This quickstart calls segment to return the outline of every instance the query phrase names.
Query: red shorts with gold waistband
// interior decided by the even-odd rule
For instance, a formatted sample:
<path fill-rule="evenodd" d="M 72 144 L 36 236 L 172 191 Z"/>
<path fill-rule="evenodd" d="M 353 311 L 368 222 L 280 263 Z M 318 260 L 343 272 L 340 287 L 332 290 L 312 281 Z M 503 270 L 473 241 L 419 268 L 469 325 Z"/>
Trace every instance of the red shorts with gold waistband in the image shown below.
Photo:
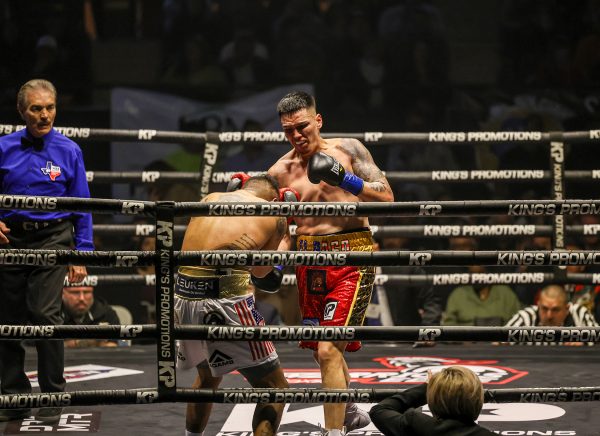
<path fill-rule="evenodd" d="M 302 313 L 303 325 L 312 326 L 358 326 L 362 325 L 371 296 L 375 277 L 375 266 L 369 266 L 298 266 L 296 270 L 300 307 Z M 343 232 L 327 235 L 297 235 L 297 251 L 373 251 L 372 235 L 369 229 L 361 229 L 356 231 Z M 347 343 L 346 351 L 356 351 L 361 348 L 361 343 L 357 341 Z M 305 348 L 317 349 L 317 342 L 307 341 L 300 341 L 300 347 Z"/>

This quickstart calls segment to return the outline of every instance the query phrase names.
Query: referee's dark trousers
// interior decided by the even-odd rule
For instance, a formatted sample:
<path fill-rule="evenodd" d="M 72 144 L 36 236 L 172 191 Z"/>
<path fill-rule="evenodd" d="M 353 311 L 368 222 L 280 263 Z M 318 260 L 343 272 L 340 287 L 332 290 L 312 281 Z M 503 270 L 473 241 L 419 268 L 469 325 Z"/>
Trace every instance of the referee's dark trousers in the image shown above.
<path fill-rule="evenodd" d="M 0 268 L 0 324 L 23 325 L 63 325 L 63 320 L 61 314 L 62 290 L 67 270 L 67 266 L 3 265 Z M 6 223 L 11 230 L 8 236 L 10 243 L 0 247 L 14 249 L 71 249 L 73 242 L 73 227 L 71 221 L 63 221 L 38 228 L 26 227 L 20 223 Z M 25 393 L 31 392 L 31 384 L 25 373 L 25 350 L 21 340 L 0 340 L 0 390 L 2 394 Z M 38 382 L 42 392 L 61 392 L 65 389 L 64 368 L 64 340 L 45 340 L 34 340 L 37 351 Z"/>

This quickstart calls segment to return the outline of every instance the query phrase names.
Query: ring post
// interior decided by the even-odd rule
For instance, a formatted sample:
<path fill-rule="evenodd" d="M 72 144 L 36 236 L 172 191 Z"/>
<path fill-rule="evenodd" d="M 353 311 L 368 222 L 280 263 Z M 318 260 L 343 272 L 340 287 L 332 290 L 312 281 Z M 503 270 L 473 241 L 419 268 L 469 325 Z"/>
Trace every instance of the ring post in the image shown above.
<path fill-rule="evenodd" d="M 204 198 L 210 191 L 210 185 L 213 172 L 213 168 L 217 161 L 220 143 L 219 135 L 218 132 L 209 132 L 206 133 L 206 139 L 202 162 L 199 169 L 201 178 L 201 198 Z"/>
<path fill-rule="evenodd" d="M 565 188 L 565 178 L 564 159 L 565 155 L 564 148 L 563 136 L 561 132 L 552 132 L 550 135 L 550 160 L 552 187 L 551 188 L 551 198 L 554 200 L 562 200 L 566 197 Z M 564 215 L 558 214 L 552 218 L 552 250 L 565 250 L 565 228 Z M 566 275 L 566 266 L 554 267 L 554 274 L 561 278 Z M 570 291 L 573 287 L 567 287 Z M 569 294 L 569 299 L 572 297 Z"/>
<path fill-rule="evenodd" d="M 157 336 L 158 391 L 161 398 L 173 398 L 176 394 L 176 360 L 175 339 L 173 334 L 174 326 L 174 270 L 175 266 L 174 251 L 174 214 L 175 202 L 162 201 L 157 203 L 156 224 L 155 230 L 156 242 L 156 313 L 158 338 Z"/>
<path fill-rule="evenodd" d="M 550 145 L 550 161 L 552 180 L 552 187 L 551 191 L 553 200 L 563 200 L 565 196 L 564 157 L 564 144 L 561 132 L 555 132 L 550 135 L 551 140 Z M 564 237 L 565 233 L 564 216 L 561 214 L 556 214 L 553 218 L 553 249 L 565 249 Z"/>

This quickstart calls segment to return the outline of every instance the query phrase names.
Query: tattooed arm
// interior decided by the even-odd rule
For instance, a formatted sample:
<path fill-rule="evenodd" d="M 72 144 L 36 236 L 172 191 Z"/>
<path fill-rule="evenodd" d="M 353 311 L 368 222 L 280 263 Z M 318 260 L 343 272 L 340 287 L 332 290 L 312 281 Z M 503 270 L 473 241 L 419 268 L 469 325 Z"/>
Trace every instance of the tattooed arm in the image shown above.
<path fill-rule="evenodd" d="M 372 201 L 391 202 L 395 199 L 392 190 L 382 171 L 376 165 L 369 151 L 360 141 L 350 138 L 341 139 L 341 146 L 344 152 L 350 155 L 352 162 L 352 172 L 364 180 L 363 190 L 358 197 L 363 201 Z"/>

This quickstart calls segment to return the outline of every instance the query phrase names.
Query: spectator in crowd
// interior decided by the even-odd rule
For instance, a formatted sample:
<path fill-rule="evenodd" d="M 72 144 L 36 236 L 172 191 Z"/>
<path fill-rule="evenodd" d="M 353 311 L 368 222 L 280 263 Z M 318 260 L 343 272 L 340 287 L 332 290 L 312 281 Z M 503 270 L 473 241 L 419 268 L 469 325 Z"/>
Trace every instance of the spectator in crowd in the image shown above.
<path fill-rule="evenodd" d="M 237 172 L 242 168 L 246 171 L 262 171 L 272 163 L 280 154 L 280 148 L 279 144 L 270 144 L 267 142 L 257 141 L 249 145 L 237 147 L 233 146 L 228 148 L 230 153 L 224 159 L 222 170 L 225 171 Z M 265 131 L 264 125 L 255 119 L 247 118 L 240 130 L 246 132 L 256 132 Z"/>
<path fill-rule="evenodd" d="M 173 85 L 187 88 L 194 88 L 194 92 L 205 98 L 222 98 L 226 95 L 229 84 L 227 78 L 226 72 L 217 64 L 214 54 L 206 39 L 200 35 L 196 35 L 187 39 L 184 43 L 184 48 L 179 59 L 170 66 L 166 71 L 163 77 L 163 82 L 168 85 Z"/>
<path fill-rule="evenodd" d="M 564 288 L 570 302 L 586 307 L 593 315 L 596 320 L 600 319 L 600 285 L 590 283 L 586 284 L 578 283 L 569 283 L 564 285 Z M 567 274 L 571 274 L 586 273 L 587 265 L 567 265 L 566 270 Z M 566 250 L 571 251 L 582 251 L 581 247 L 579 244 L 572 242 L 568 242 L 565 247 Z"/>
<path fill-rule="evenodd" d="M 530 306 L 516 312 L 506 325 L 513 327 L 544 326 L 553 327 L 568 327 L 572 326 L 581 327 L 594 327 L 598 326 L 597 322 L 587 308 L 578 304 L 569 302 L 563 285 L 552 284 L 542 288 L 537 305 Z"/>
<path fill-rule="evenodd" d="M 504 325 L 516 311 L 522 307 L 516 295 L 510 287 L 505 285 L 485 285 L 468 285 L 456 287 L 449 296 L 442 320 L 442 325 L 493 325 L 497 326 Z M 480 266 L 470 266 L 469 273 L 485 273 L 485 268 Z"/>
<path fill-rule="evenodd" d="M 201 198 L 200 187 L 200 183 L 178 182 L 165 182 L 164 177 L 160 177 L 153 183 L 147 184 L 145 188 L 146 194 L 148 201 L 173 201 L 178 202 L 193 201 L 197 201 Z M 167 172 L 187 171 L 186 169 L 176 168 L 169 162 L 160 159 L 153 161 L 144 167 L 144 171 L 150 173 L 154 172 L 160 174 Z M 187 159 L 188 164 L 192 161 L 196 162 L 197 156 L 190 157 L 189 151 L 185 146 L 168 157 L 175 161 Z M 187 224 L 190 218 L 184 217 L 175 217 L 175 224 Z M 194 170 L 197 172 L 200 167 L 199 161 Z"/>
<path fill-rule="evenodd" d="M 475 373 L 466 367 L 458 366 L 449 366 L 434 374 L 428 372 L 428 383 L 413 387 L 385 399 L 373 407 L 369 413 L 374 424 L 385 436 L 420 435 L 452 436 L 457 435 L 485 436 L 496 434 L 478 425 L 476 421 L 480 413 L 485 399 L 481 382 Z M 433 416 L 429 416 L 417 409 L 427 403 Z"/>
<path fill-rule="evenodd" d="M 99 297 L 94 297 L 94 288 L 90 286 L 67 286 L 63 288 L 62 298 L 63 304 L 63 316 L 65 325 L 119 325 L 120 323 L 118 315 L 112 307 L 103 299 Z M 113 347 L 117 346 L 117 341 L 113 340 L 95 339 L 71 339 L 65 341 L 65 346 L 71 348 L 98 346 L 103 347 Z"/>
<path fill-rule="evenodd" d="M 311 2 L 304 0 L 292 0 L 285 3 L 285 7 L 280 16 L 275 21 L 273 25 L 273 38 L 274 44 L 272 52 L 273 64 L 277 66 L 278 80 L 283 83 L 301 83 L 322 81 L 331 78 L 329 64 L 330 59 L 336 55 L 335 51 L 330 50 L 333 43 L 332 31 L 315 11 Z M 306 29 L 312 29 L 308 33 Z M 295 53 L 291 57 L 290 53 Z"/>
<path fill-rule="evenodd" d="M 27 82 L 20 89 L 17 96 L 17 109 L 27 127 L 0 139 L 0 193 L 11 195 L 90 198 L 82 152 L 78 145 L 54 129 L 57 95 L 55 86 L 46 80 L 36 79 Z M 79 283 L 87 276 L 86 266 L 59 266 L 48 262 L 47 266 L 19 265 L 5 265 L 0 270 L 0 324 L 60 325 L 63 321 L 61 316 L 62 290 L 67 270 L 69 283 Z M 0 212 L 0 244 L 7 249 L 93 250 L 92 218 L 90 213 L 22 210 L 14 209 Z M 0 341 L 0 390 L 2 394 L 27 394 L 31 392 L 31 385 L 25 373 L 25 351 L 20 340 Z M 39 384 L 42 392 L 63 392 L 66 384 L 64 377 L 64 344 L 62 340 L 45 339 L 35 341 L 38 357 Z M 35 419 L 52 423 L 60 419 L 62 407 L 41 408 Z M 9 421 L 30 416 L 30 409 L 0 410 L 0 421 Z"/>
<path fill-rule="evenodd" d="M 576 48 L 573 57 L 573 82 L 584 86 L 594 87 L 600 85 L 600 35 L 596 34 L 584 35 L 576 44 Z"/>
<path fill-rule="evenodd" d="M 421 325 L 428 326 L 440 324 L 442 310 L 442 305 L 440 299 L 433 286 L 429 285 L 424 286 L 420 285 L 385 285 L 387 300 L 389 303 L 389 308 L 394 325 Z M 381 267 L 383 274 L 402 274 L 417 275 L 425 273 L 423 269 L 419 267 L 396 267 Z M 396 237 L 385 237 L 382 241 L 382 245 L 385 250 L 401 250 L 405 249 L 406 238 Z"/>
<path fill-rule="evenodd" d="M 54 81 L 60 76 L 64 67 L 61 63 L 58 47 L 58 43 L 55 37 L 49 34 L 47 34 L 42 36 L 37 40 L 35 50 L 34 64 L 31 73 L 34 77 L 46 77 Z"/>
<path fill-rule="evenodd" d="M 226 44 L 221 51 L 219 57 L 219 63 L 227 73 L 229 81 L 236 90 L 232 97 L 243 97 L 253 92 L 257 92 L 261 86 L 271 83 L 272 70 L 269 60 L 269 53 L 267 47 L 258 41 L 253 30 L 249 28 L 239 28 L 234 34 L 233 40 Z"/>

